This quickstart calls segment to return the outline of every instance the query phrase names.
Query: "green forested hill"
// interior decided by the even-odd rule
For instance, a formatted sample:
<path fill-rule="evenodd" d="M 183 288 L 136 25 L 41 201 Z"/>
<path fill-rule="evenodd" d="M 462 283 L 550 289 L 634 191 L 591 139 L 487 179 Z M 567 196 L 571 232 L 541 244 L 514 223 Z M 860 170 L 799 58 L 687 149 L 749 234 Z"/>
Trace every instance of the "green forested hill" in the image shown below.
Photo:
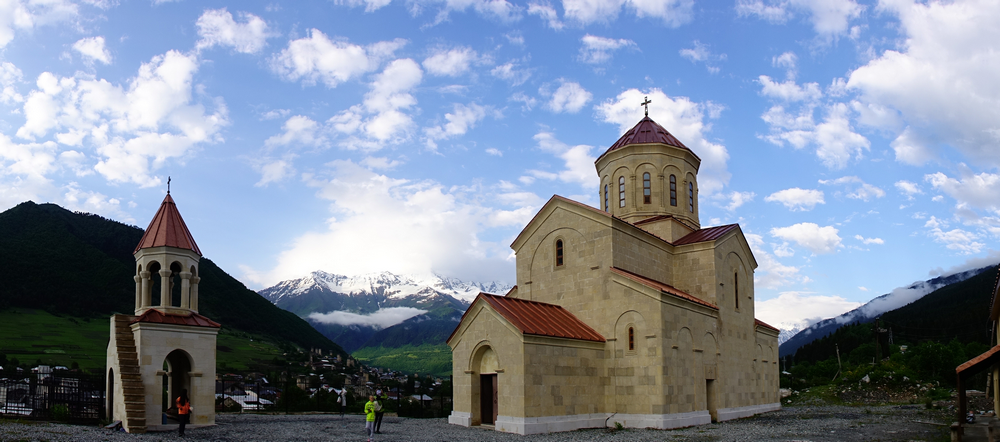
<path fill-rule="evenodd" d="M 143 230 L 95 215 L 70 212 L 56 205 L 25 202 L 0 214 L 0 291 L 0 310 L 11 308 L 39 309 L 55 314 L 89 318 L 104 318 L 113 313 L 133 313 L 135 285 L 133 279 L 134 260 L 132 253 L 142 236 Z M 329 349 L 346 356 L 342 349 L 295 315 L 275 306 L 225 272 L 208 259 L 202 258 L 200 265 L 200 312 L 229 328 L 293 343 L 301 347 Z"/>

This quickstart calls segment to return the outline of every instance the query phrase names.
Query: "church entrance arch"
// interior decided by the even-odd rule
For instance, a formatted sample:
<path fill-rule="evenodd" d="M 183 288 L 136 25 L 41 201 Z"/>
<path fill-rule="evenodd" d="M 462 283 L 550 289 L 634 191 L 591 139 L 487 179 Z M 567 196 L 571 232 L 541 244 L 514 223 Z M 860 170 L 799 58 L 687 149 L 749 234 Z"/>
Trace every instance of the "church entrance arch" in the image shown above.
<path fill-rule="evenodd" d="M 191 357 L 187 352 L 178 349 L 169 353 L 164 360 L 163 391 L 163 410 L 169 409 L 175 406 L 175 402 L 183 390 L 187 390 L 189 399 L 195 396 L 190 387 L 190 372 L 192 368 Z"/>
<path fill-rule="evenodd" d="M 496 353 L 488 343 L 483 343 L 474 353 L 469 367 L 473 370 L 472 401 L 472 425 L 495 425 L 499 409 L 499 382 L 498 377 L 499 361 Z"/>

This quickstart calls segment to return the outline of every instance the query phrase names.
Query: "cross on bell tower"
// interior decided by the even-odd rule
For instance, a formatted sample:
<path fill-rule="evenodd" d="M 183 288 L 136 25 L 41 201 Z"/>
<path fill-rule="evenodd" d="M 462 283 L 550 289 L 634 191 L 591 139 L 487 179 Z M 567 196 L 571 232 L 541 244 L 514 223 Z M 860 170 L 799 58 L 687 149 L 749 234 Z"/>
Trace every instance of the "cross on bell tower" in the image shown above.
<path fill-rule="evenodd" d="M 648 117 L 648 104 L 652 103 L 650 102 L 652 101 L 648 99 L 648 96 L 646 96 L 641 104 L 642 105 L 644 106 L 645 110 L 645 116 Z"/>

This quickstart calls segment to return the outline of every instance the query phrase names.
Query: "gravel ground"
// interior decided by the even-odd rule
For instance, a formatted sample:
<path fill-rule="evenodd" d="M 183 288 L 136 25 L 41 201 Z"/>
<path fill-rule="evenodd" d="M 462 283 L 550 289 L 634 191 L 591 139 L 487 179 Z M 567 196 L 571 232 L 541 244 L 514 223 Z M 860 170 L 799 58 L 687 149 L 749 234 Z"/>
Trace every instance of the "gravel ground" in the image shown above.
<path fill-rule="evenodd" d="M 448 425 L 446 419 L 416 419 L 385 417 L 381 434 L 375 437 L 375 441 L 559 441 L 662 441 L 669 440 L 724 441 L 926 441 L 949 440 L 947 428 L 914 421 L 944 423 L 948 412 L 924 410 L 917 406 L 856 406 L 791 406 L 779 411 L 744 419 L 677 430 L 599 429 L 526 436 L 495 432 L 491 430 Z M 363 416 L 355 415 L 342 419 L 337 415 L 274 415 L 222 414 L 217 416 L 217 426 L 189 429 L 185 439 L 219 441 L 366 441 Z M 0 421 L 0 441 L 157 441 L 178 439 L 176 432 L 133 435 L 112 432 L 103 428 L 44 423 Z"/>

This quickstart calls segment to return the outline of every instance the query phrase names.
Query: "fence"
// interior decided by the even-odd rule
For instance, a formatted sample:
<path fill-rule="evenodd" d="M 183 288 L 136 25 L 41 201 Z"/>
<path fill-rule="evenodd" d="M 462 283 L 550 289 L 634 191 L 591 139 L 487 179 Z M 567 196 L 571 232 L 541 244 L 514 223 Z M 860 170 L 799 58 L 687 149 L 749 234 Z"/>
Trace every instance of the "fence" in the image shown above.
<path fill-rule="evenodd" d="M 267 384 L 256 381 L 248 381 L 223 378 L 216 381 L 216 411 L 273 411 L 280 392 Z"/>
<path fill-rule="evenodd" d="M 0 378 L 0 416 L 7 418 L 16 418 L 81 422 L 94 422 L 102 420 L 105 413 L 105 393 L 102 379 L 94 379 L 84 376 L 64 376 L 57 373 L 50 374 L 30 374 L 24 377 Z"/>

